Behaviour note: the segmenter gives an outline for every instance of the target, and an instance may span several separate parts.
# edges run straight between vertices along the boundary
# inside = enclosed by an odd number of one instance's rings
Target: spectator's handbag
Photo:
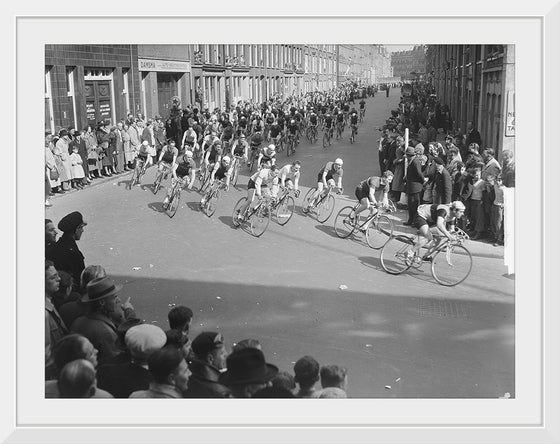
[[[56,167],[53,167],[53,168],[49,170],[49,176],[50,180],[55,181],[59,179],[59,173]]]

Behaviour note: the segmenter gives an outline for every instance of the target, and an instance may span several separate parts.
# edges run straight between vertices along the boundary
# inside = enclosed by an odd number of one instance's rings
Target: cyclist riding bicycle
[[[257,161],[257,165],[260,167],[264,167],[265,164],[268,164],[268,166],[274,165],[276,160],[275,156],[276,154],[276,150],[275,145],[271,144],[267,147],[263,147],[260,151]]]
[[[336,116],[336,121],[337,129],[340,128],[340,130],[338,130],[342,133],[344,129],[344,124],[345,118],[343,113],[342,112],[338,112],[338,113]]]
[[[191,190],[194,182],[194,176],[196,169],[196,165],[193,158],[193,152],[187,149],[184,154],[178,158],[172,169],[172,176],[171,183],[167,190],[166,196],[163,203],[164,207],[168,206],[172,191],[176,184],[177,180],[188,180],[188,189]]]
[[[330,137],[332,137],[333,123],[333,117],[328,113],[327,112],[324,122],[324,129],[329,132]]]
[[[201,199],[200,204],[202,207],[206,202],[206,200],[213,189],[216,180],[221,182],[225,184],[225,190],[228,191],[231,172],[231,162],[229,156],[224,156],[220,162],[216,162],[211,174],[210,179],[210,186],[207,191]]]
[[[276,145],[278,143],[281,136],[281,132],[282,130],[280,126],[277,122],[275,122],[270,126],[269,131],[269,140]]]
[[[197,141],[197,135],[192,126],[189,125],[188,129],[187,129],[183,135],[182,141],[181,144],[182,148],[185,149],[193,150]]]
[[[314,206],[318,197],[322,195],[324,188],[333,187],[337,186],[339,195],[342,191],[343,161],[340,157],[333,161],[328,162],[319,172],[317,178],[317,188],[310,201],[310,206]],[[335,183],[335,176],[337,180]]]
[[[300,196],[299,195],[299,180],[300,176],[301,162],[296,160],[292,164],[288,164],[281,168],[278,175],[279,181],[280,186],[285,187],[289,189],[294,189],[296,193],[296,197]]]
[[[315,113],[313,109],[312,108],[309,117],[309,126],[316,129],[318,124],[318,117],[316,113]]]
[[[222,154],[222,147],[221,143],[218,139],[207,152],[206,152],[203,163],[206,172],[211,171],[215,164],[220,161]]]
[[[350,125],[352,130],[357,134],[358,130],[358,115],[354,109],[354,111],[350,117]]]
[[[465,205],[460,201],[455,201],[450,204],[423,204],[418,207],[417,214],[414,220],[414,225],[419,231],[419,237],[418,241],[414,246],[412,250],[408,251],[408,257],[412,257],[424,246],[431,248],[434,239],[432,231],[429,229],[434,229],[434,234],[440,234],[453,241],[453,235],[447,230],[446,225],[450,225],[450,232],[454,230],[456,219],[461,218],[465,210]],[[441,242],[445,241],[442,237]]]
[[[288,138],[293,139],[295,143],[296,142],[298,138],[298,132],[299,128],[295,119],[291,119],[289,123],[287,128],[287,132]]]
[[[203,153],[206,154],[210,147],[211,148],[216,142],[220,142],[220,140],[217,136],[216,132],[212,131],[212,132],[204,137],[201,147]]]
[[[148,141],[143,141],[141,145],[139,146],[137,154],[137,158],[144,162],[143,170],[147,170],[152,164],[152,155],[153,151],[151,147],[149,145]]]
[[[374,207],[378,204],[375,194],[378,191],[382,191],[382,196],[381,205],[388,205],[388,194],[390,190],[390,184],[393,179],[393,174],[390,170],[386,170],[381,177],[372,176],[367,179],[362,181],[355,189],[355,195],[360,204],[350,216],[350,218],[358,220],[360,213],[368,209],[372,212]],[[362,230],[366,231],[368,226],[364,226]]]
[[[263,188],[265,188],[267,193],[274,197],[277,195],[278,187],[278,173],[279,171],[276,165],[273,165],[269,168],[264,168],[251,176],[247,186],[247,200],[240,208],[239,214],[237,216],[239,220],[243,220],[244,215],[247,210],[252,204],[256,195],[258,198],[262,198]]]
[[[178,155],[178,151],[175,145],[176,143],[174,139],[170,139],[167,145],[162,148],[158,161],[158,173],[163,172],[165,167],[172,168],[176,161]]]
[[[366,107],[366,103],[364,99],[362,99],[359,103],[360,107],[360,111],[365,111]]]
[[[246,162],[248,158],[249,143],[248,145],[245,135],[242,133],[238,140],[234,142],[231,148],[231,155],[234,159],[239,158],[243,158]]]

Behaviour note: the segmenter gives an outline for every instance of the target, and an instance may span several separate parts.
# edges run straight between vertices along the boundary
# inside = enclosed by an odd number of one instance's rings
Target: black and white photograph
[[[197,44],[45,45],[45,398],[515,398],[515,274],[513,256],[515,173],[515,44],[454,45],[417,43],[406,45],[362,44]]]
[[[290,2],[278,4],[179,4],[48,5],[25,1],[6,6],[4,33],[10,43],[3,71],[10,89],[5,95],[6,168],[4,272],[8,278],[2,337],[7,338],[2,374],[6,384],[0,443],[37,442],[55,444],[225,442],[233,444],[420,442],[558,443],[560,427],[554,419],[560,411],[558,299],[556,165],[560,162],[556,138],[560,28],[560,0],[545,0],[530,5],[475,1],[471,4],[428,3],[320,5]]]

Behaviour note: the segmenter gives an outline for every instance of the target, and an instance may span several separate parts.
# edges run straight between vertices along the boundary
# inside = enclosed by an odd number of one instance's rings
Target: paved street
[[[176,216],[172,220],[160,209],[165,190],[154,196],[149,185],[128,190],[129,174],[107,179],[83,191],[70,193],[53,199],[53,206],[45,214],[57,223],[69,211],[80,210],[88,223],[79,245],[86,258],[86,264],[102,264],[117,282],[124,284],[123,300],[129,295],[140,317],[166,329],[167,313],[173,304],[188,305],[195,313],[190,338],[203,330],[220,329],[229,344],[250,337],[260,340],[267,360],[284,370],[292,371],[294,361],[306,354],[312,355],[322,364],[341,364],[349,370],[349,397],[429,398],[498,397],[508,392],[514,397],[514,280],[508,277],[502,260],[503,248],[471,241],[466,244],[473,256],[473,271],[467,280],[456,287],[446,288],[434,282],[428,266],[394,277],[381,269],[378,250],[370,249],[363,239],[339,239],[333,231],[334,216],[341,206],[354,203],[353,190],[359,181],[379,171],[377,152],[378,128],[397,104],[400,90],[392,89],[388,99],[383,92],[368,100],[366,118],[359,131],[357,143],[350,146],[348,129],[343,138],[324,151],[319,140],[313,147],[303,139],[295,158],[302,161],[302,194],[296,202],[296,214],[284,228],[273,221],[260,239],[232,226],[231,215],[235,202],[245,194],[246,174],[241,177],[238,186],[221,199],[212,219],[198,211],[199,193],[184,193]],[[324,225],[300,213],[301,199],[309,187],[314,186],[319,168],[334,157],[343,157],[345,196],[338,196],[334,213]],[[404,212],[394,216],[398,231],[414,232],[400,225]],[[155,171],[154,167],[145,175],[144,184],[152,183]],[[288,163],[284,153],[280,153],[279,166]]]

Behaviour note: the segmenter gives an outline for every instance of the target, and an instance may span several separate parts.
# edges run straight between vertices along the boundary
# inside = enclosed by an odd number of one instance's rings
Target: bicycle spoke
[[[348,206],[341,209],[338,213],[335,219],[334,224],[335,233],[341,238],[347,238],[352,234],[355,229],[354,221],[349,217],[353,211],[353,207]]]
[[[380,261],[382,266],[385,271],[391,274],[399,274],[409,269],[412,264],[412,260],[408,258],[407,252],[413,248],[413,242],[409,237],[399,235],[399,236],[389,238],[389,239],[382,248],[380,256]]]
[[[464,246],[452,246],[448,246],[439,251],[433,256],[431,268],[434,279],[443,286],[454,286],[464,281],[470,274],[472,267],[472,258],[470,253]]]
[[[375,249],[379,249],[383,247],[393,232],[393,223],[388,217],[384,216],[380,216],[374,219],[370,224],[366,232],[366,241],[371,248]]]

